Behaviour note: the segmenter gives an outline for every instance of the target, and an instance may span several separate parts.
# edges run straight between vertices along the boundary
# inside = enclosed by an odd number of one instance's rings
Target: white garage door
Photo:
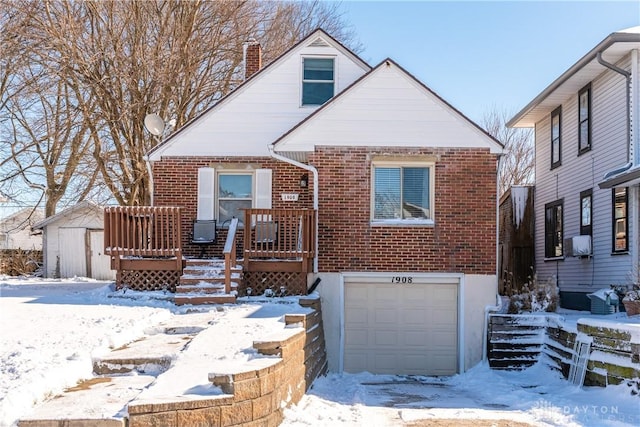
[[[355,372],[365,371],[380,374],[421,375],[451,375],[457,373],[458,347],[457,307],[458,291],[457,283],[420,283],[418,278],[392,277],[373,281],[345,282],[344,327],[344,372]],[[394,280],[412,282],[392,284]]]

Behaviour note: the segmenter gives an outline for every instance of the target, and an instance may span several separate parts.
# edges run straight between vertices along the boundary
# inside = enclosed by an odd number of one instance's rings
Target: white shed
[[[34,225],[34,229],[43,229],[43,250],[44,272],[47,277],[71,278],[77,276],[105,280],[115,280],[115,271],[110,269],[110,257],[104,254],[104,208],[89,201],[85,201],[62,211]]]

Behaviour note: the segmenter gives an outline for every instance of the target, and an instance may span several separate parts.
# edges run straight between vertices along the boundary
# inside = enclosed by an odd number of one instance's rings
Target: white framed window
[[[434,224],[434,183],[435,163],[408,163],[385,162],[373,162],[372,173],[372,192],[371,221],[375,224],[396,224],[409,225]]]
[[[218,185],[217,192],[217,219],[220,224],[235,217],[242,219],[244,215],[243,209],[250,209],[253,205],[254,194],[253,183],[253,174],[219,171],[217,178]]]
[[[308,106],[321,105],[333,97],[334,93],[335,79],[335,59],[323,57],[302,57],[302,106]]]
[[[239,218],[240,222],[244,221],[244,209],[253,208],[261,208],[270,209],[272,200],[272,170],[268,169],[240,170],[232,170],[221,168],[216,169],[210,167],[198,169],[198,195],[197,220],[216,219],[219,225],[223,225],[225,221],[235,217]]]

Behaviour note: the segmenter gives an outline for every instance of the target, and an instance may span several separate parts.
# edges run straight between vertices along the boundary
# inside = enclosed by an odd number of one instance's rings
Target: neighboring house
[[[103,280],[110,280],[114,279],[114,273],[110,268],[110,258],[104,254],[104,208],[91,202],[85,201],[64,210],[35,224],[33,228],[42,230],[44,271],[45,276],[57,278],[88,277]]]
[[[312,267],[299,269],[305,285],[319,281],[329,367],[333,371],[447,375],[465,371],[482,359],[485,307],[496,304],[497,198],[496,172],[502,145],[389,58],[373,68],[322,30],[316,30],[265,68],[250,76],[242,85],[151,151],[148,157],[153,169],[155,206],[180,206],[182,214],[182,241],[185,254],[195,256],[199,249],[190,243],[191,219],[215,219],[223,228],[233,216],[243,219],[242,230],[257,236],[258,217],[284,218],[282,211],[317,212],[317,226],[311,239]],[[266,266],[267,261],[246,272],[251,284],[269,280],[268,272],[284,273],[292,271],[292,264]],[[259,63],[260,46],[248,46],[246,64]],[[301,241],[301,233],[277,238]]]
[[[32,233],[32,226],[43,218],[43,211],[31,208],[24,208],[4,218],[0,219],[0,250],[12,249],[33,250],[39,251],[42,250],[42,235]]]
[[[521,292],[525,284],[531,282],[533,278],[534,258],[534,186],[513,185],[500,197],[499,212],[499,248],[498,252],[499,280],[499,294],[510,296]]]
[[[564,308],[590,310],[587,294],[614,284],[627,284],[638,280],[638,249],[640,158],[640,26],[609,35],[558,78],[509,121],[508,127],[535,127],[536,166],[535,215],[536,272],[539,280],[556,280],[560,290],[560,304]]]

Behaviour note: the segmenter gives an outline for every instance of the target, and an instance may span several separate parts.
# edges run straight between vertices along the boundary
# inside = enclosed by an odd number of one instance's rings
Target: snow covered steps
[[[175,301],[176,305],[186,305],[235,303],[238,287],[242,279],[242,266],[237,265],[231,269],[231,292],[227,294],[224,287],[224,260],[218,259],[188,259],[180,280],[180,284],[176,288]]]
[[[19,421],[18,427],[126,427],[127,405],[136,399],[142,391],[150,386],[159,374],[168,370],[179,353],[184,350],[194,337],[209,325],[209,316],[203,315],[196,325],[170,324],[158,329],[157,333],[114,350],[101,357],[94,357],[93,361],[94,377],[81,382],[75,386],[67,389],[61,394],[37,407],[34,412]]]
[[[506,315],[491,315],[489,319],[488,344],[488,360],[492,369],[521,370],[536,363],[542,350],[545,337],[545,330],[547,323],[545,316],[527,315],[512,316]]]

